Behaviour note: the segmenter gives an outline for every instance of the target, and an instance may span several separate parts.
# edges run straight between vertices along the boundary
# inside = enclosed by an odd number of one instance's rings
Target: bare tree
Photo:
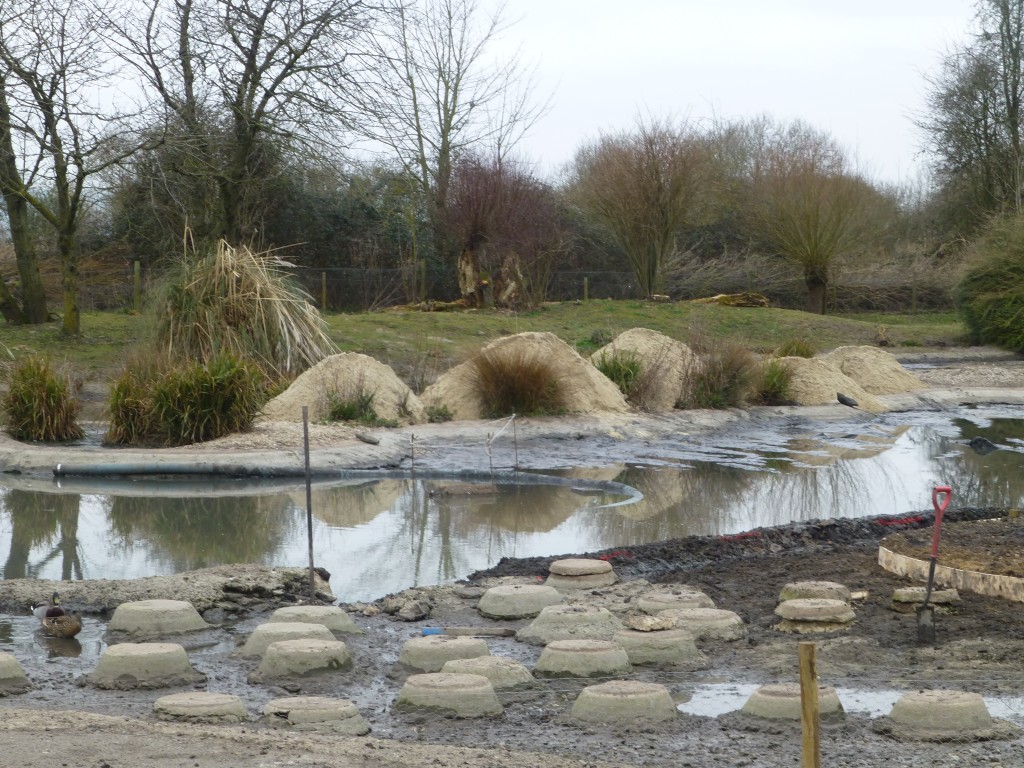
[[[119,31],[122,57],[139,71],[149,92],[168,111],[171,128],[167,138],[174,146],[165,163],[157,161],[158,174],[192,180],[175,190],[209,184],[215,191],[211,212],[199,201],[198,221],[208,221],[208,231],[195,232],[202,239],[223,237],[232,242],[253,235],[263,203],[263,183],[280,169],[277,158],[280,152],[328,152],[331,139],[345,121],[344,96],[349,87],[351,45],[371,20],[364,0],[141,0],[142,10],[130,6],[114,24]],[[186,218],[195,201],[185,199],[177,201]]]
[[[977,228],[989,215],[1006,211],[1020,213],[1024,207],[1024,95],[1024,0],[976,0],[976,29],[970,42],[952,49],[945,57],[939,71],[927,78],[929,88],[926,112],[916,122],[925,134],[925,145],[932,155],[942,198],[949,201],[946,217],[958,234]]]
[[[63,332],[72,335],[80,334],[78,226],[87,203],[87,180],[137,149],[128,139],[123,121],[128,117],[106,103],[101,90],[114,76],[96,5],[45,0],[0,5],[0,141],[0,182],[11,221],[16,248],[23,239],[19,261],[34,262],[29,231],[15,231],[27,226],[26,211],[30,206],[54,231],[60,262],[63,298]]]
[[[853,173],[841,148],[827,135],[798,122],[785,126],[775,126],[758,151],[751,156],[749,168],[753,195],[750,211],[754,227],[775,251],[801,267],[808,292],[808,311],[825,314],[828,287],[837,262],[862,248],[872,235],[874,219],[868,212],[879,194],[864,180]]]
[[[435,250],[442,257],[466,253],[451,241],[445,228],[453,170],[460,157],[472,152],[495,156],[500,164],[547,106],[530,100],[531,77],[517,56],[495,65],[490,58],[490,50],[505,28],[502,4],[487,15],[476,0],[389,0],[391,24],[383,34],[377,34],[367,43],[380,64],[363,89],[361,106],[368,118],[362,129],[366,139],[389,150],[417,182],[430,210]],[[479,287],[471,283],[473,271],[459,264],[460,294],[470,298]]]
[[[710,196],[706,187],[710,179],[711,157],[706,140],[688,125],[675,126],[665,122],[642,122],[631,132],[604,136],[578,151],[569,182],[569,194],[576,204],[620,246],[630,261],[644,296],[649,297],[660,291],[664,266],[676,250],[679,236],[687,226],[696,223]]]

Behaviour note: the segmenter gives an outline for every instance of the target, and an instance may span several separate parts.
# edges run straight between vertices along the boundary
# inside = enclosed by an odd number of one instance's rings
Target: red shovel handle
[[[932,494],[932,499],[935,512],[935,520],[933,534],[931,558],[936,558],[938,553],[940,530],[943,515],[949,505],[951,499],[952,491],[951,487],[947,486],[934,486]]]

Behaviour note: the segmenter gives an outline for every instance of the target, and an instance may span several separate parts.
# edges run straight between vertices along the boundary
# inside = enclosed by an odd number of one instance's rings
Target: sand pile
[[[837,393],[842,393],[856,400],[863,410],[878,413],[883,412],[887,409],[879,400],[832,364],[821,358],[784,357],[780,359],[792,373],[790,392],[792,400],[799,405],[821,405],[837,403]]]
[[[591,364],[553,334],[530,332],[500,338],[487,345],[480,353],[521,356],[527,359],[542,359],[554,368],[554,377],[560,388],[569,412],[581,414],[605,412],[629,412],[629,407],[618,388]],[[472,361],[467,361],[447,371],[422,393],[420,400],[425,407],[446,407],[454,419],[481,419],[486,410],[475,385]]]
[[[633,328],[619,335],[610,343],[594,352],[590,358],[595,364],[616,356],[632,356],[640,363],[640,373],[632,399],[635,404],[648,411],[671,411],[682,397],[685,380],[699,364],[699,359],[688,346],[659,332],[644,328]]]
[[[898,394],[922,389],[927,386],[915,376],[905,370],[893,355],[875,347],[867,346],[843,346],[823,355],[821,359],[833,365],[871,394],[879,395]]]
[[[342,353],[325,358],[297,378],[287,390],[267,403],[263,410],[263,419],[275,421],[301,421],[301,407],[308,404],[310,421],[319,421],[326,418],[330,398],[334,396],[347,400],[356,398],[360,393],[373,393],[372,407],[378,418],[397,421],[401,424],[422,423],[426,421],[424,409],[416,395],[401,381],[390,367],[368,356],[356,353]]]

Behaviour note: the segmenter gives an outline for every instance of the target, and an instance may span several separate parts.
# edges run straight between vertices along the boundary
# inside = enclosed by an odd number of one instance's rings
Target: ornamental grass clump
[[[636,354],[624,351],[617,351],[610,354],[596,356],[595,365],[600,372],[615,384],[628,401],[642,375],[642,365]]]
[[[259,367],[222,353],[210,361],[164,367],[137,363],[127,368],[112,388],[110,427],[104,441],[110,444],[149,444],[177,446],[203,442],[235,433],[248,431],[267,398],[267,377]]]
[[[776,359],[769,359],[762,362],[754,374],[751,402],[760,405],[784,405],[793,404],[791,385],[793,375],[791,370],[783,361]]]
[[[308,294],[291,280],[284,270],[289,264],[270,251],[254,252],[244,246],[234,247],[221,240],[212,251],[205,253],[187,253],[162,287],[152,307],[155,317],[154,335],[157,349],[174,360],[208,361],[225,352],[237,358],[255,361],[273,379],[286,378],[304,370],[337,350],[326,331],[326,326]]]
[[[567,404],[553,364],[541,354],[524,349],[483,351],[470,360],[470,368],[473,384],[480,400],[484,418],[494,418],[516,414],[524,416],[554,415],[565,412]]]
[[[808,340],[801,338],[792,338],[785,341],[771,353],[773,357],[790,357],[814,358],[816,351],[814,347]]]
[[[750,398],[755,379],[758,362],[752,353],[744,347],[733,344],[724,344],[711,349],[700,358],[700,365],[692,365],[685,378],[686,389],[680,403],[682,408],[700,408],[721,409],[741,406]]]
[[[71,393],[71,387],[66,375],[58,374],[47,359],[33,356],[16,363],[11,370],[8,391],[2,400],[7,432],[16,440],[33,441],[64,442],[82,439],[84,432],[76,420],[81,406],[78,401]]]

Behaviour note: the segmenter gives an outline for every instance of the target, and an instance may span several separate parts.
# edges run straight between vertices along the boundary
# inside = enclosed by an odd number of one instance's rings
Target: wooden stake
[[[802,742],[802,768],[820,768],[820,719],[816,665],[816,645],[812,642],[799,642],[799,657],[801,700]]]
[[[303,423],[304,463],[305,473],[306,513],[309,571],[309,591],[311,602],[316,600],[312,520],[311,505],[311,480],[310,457],[308,422],[308,406],[303,405],[301,410]]]

